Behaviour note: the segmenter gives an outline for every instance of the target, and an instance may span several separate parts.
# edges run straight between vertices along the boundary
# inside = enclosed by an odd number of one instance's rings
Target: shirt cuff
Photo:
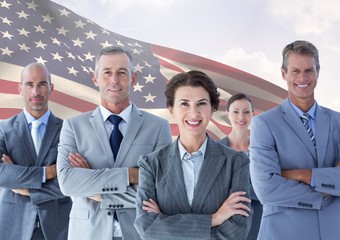
[[[46,167],[43,167],[43,172],[42,179],[42,183],[46,183]]]

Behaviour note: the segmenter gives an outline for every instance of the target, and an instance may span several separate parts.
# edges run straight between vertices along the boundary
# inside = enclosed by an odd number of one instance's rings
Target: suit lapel
[[[176,202],[182,213],[190,213],[191,211],[185,187],[182,168],[181,163],[179,157],[178,142],[178,138],[169,148],[168,154],[166,154],[160,159],[160,163],[164,172],[164,174],[174,200]]]
[[[206,151],[198,180],[197,185],[195,189],[194,196],[192,204],[192,211],[196,213],[200,211],[204,205],[206,201],[205,200],[209,192],[216,180],[216,179],[220,172],[225,161],[226,156],[222,154],[219,148],[217,143],[208,136],[208,141]]]
[[[127,127],[128,130],[123,138],[119,151],[117,156],[116,165],[120,166],[123,162],[127,155],[139,131],[142,126],[144,119],[144,117],[141,111],[132,103],[132,108],[130,122],[128,126]]]
[[[30,166],[35,166],[37,156],[36,156],[34,144],[29,130],[27,121],[23,112],[21,112],[18,116],[16,122],[16,130],[20,139],[21,143],[22,141],[22,146],[25,152],[27,153],[28,159],[30,162],[31,163]]]
[[[329,136],[330,121],[328,115],[324,114],[324,112],[317,104],[316,113],[316,141],[318,160],[318,167],[322,167],[324,162],[324,159],[326,152]]]
[[[292,106],[290,104],[287,98],[283,103],[281,108],[283,112],[283,118],[286,122],[296,134],[303,142],[312,155],[315,161],[317,161],[316,151],[312,142],[309,135],[308,134],[299,117]]]
[[[58,137],[58,131],[60,131],[62,121],[57,118],[51,113],[48,121],[44,135],[42,141],[43,145],[44,146],[40,148],[40,151],[38,155],[37,165],[35,166],[41,166],[49,151],[56,137]]]
[[[101,146],[104,155],[110,155],[107,159],[112,159],[112,161],[108,161],[108,164],[111,168],[114,167],[114,158],[109,141],[108,136],[107,138],[107,133],[101,112],[99,107],[97,107],[93,112],[89,121],[92,127],[93,131],[93,132],[97,138],[97,139]],[[88,136],[86,137],[94,137],[92,136],[86,135]]]

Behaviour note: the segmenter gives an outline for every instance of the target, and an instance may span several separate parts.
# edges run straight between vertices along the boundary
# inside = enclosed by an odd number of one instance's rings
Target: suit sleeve
[[[28,189],[30,193],[30,198],[33,204],[37,204],[48,201],[62,198],[66,197],[60,191],[57,179],[47,181],[46,183],[42,183],[43,167],[33,166],[26,166],[16,165],[15,160],[13,158],[14,164],[6,164],[0,159],[0,186],[7,189]],[[3,154],[9,155],[12,158],[11,154],[7,152],[6,142],[2,128],[0,131],[0,157]],[[21,145],[17,145],[16,148],[22,147]],[[56,152],[55,157],[56,159]]]
[[[69,153],[78,153],[83,154],[77,148],[77,146],[74,129],[69,120],[65,120],[61,131],[60,140],[58,151],[57,164],[57,172],[61,191],[66,195],[75,197],[79,196],[86,197],[102,194],[125,193],[127,190],[127,185],[128,181],[127,176],[127,168],[109,168],[93,169],[75,168],[71,166],[68,157]]]
[[[313,209],[320,209],[322,201],[322,194],[313,190],[309,185],[295,181],[286,179],[281,176],[281,165],[277,149],[280,148],[278,138],[283,136],[274,136],[267,122],[260,116],[254,117],[251,124],[250,157],[250,173],[252,182],[255,192],[262,204],[266,204],[274,206],[292,207],[296,208]],[[294,156],[291,152],[286,152],[286,157]]]

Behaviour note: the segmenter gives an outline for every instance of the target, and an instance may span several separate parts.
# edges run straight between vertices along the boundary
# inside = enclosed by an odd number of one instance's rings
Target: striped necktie
[[[316,143],[315,136],[309,124],[308,123],[310,119],[311,116],[307,113],[305,113],[301,116],[300,117],[302,121],[304,126],[305,126],[306,130],[309,135],[312,142],[314,146],[315,147],[316,147]]]

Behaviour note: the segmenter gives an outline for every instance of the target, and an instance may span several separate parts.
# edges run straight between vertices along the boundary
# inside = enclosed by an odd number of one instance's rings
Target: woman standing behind
[[[176,121],[179,127],[180,134],[176,141],[162,149],[145,156],[141,156],[138,164],[140,168],[139,177],[139,184],[136,201],[137,214],[135,226],[142,239],[234,239],[246,239],[251,223],[251,214],[249,194],[250,189],[249,168],[249,161],[245,154],[235,151],[216,142],[206,134],[206,128],[214,112],[219,108],[219,94],[213,81],[204,72],[194,71],[176,75],[169,82],[166,89],[167,106],[171,115]]]
[[[226,112],[231,124],[232,129],[228,136],[222,139],[220,142],[238,151],[244,151],[249,157],[249,149],[248,151],[250,140],[248,129],[254,112],[251,100],[248,96],[242,93],[237,93],[230,97],[227,103],[227,110]],[[262,206],[255,194],[252,187],[251,189],[250,196],[252,202],[250,203],[254,211],[251,228],[247,240],[256,240],[258,233],[260,225],[262,214]]]

